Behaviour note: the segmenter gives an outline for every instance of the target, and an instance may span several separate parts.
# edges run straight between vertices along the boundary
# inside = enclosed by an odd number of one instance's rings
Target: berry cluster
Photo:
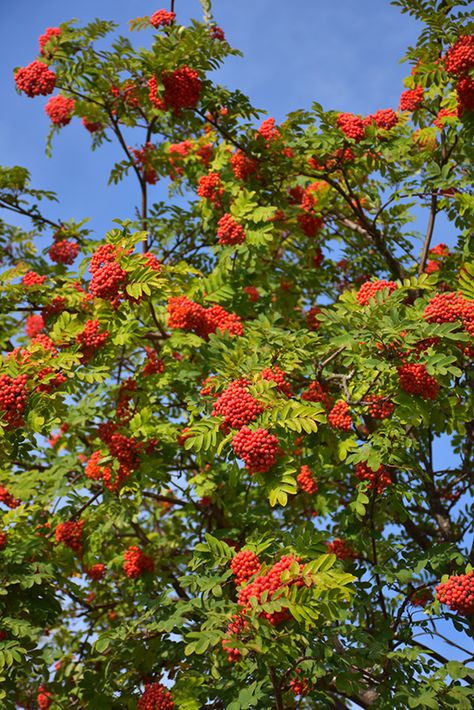
[[[97,121],[90,120],[89,118],[85,117],[82,118],[82,123],[85,128],[91,133],[95,133],[101,131],[103,128],[103,124]]]
[[[50,707],[53,701],[53,697],[51,693],[42,685],[38,688],[37,701],[39,710],[49,710]]]
[[[243,335],[243,326],[239,316],[227,312],[222,306],[216,305],[207,309],[183,296],[170,298],[168,302],[168,311],[169,315],[168,324],[170,328],[177,329],[183,329],[197,334],[206,339],[212,333],[219,331],[223,332],[227,331],[231,335]]]
[[[222,642],[222,648],[226,653],[229,662],[238,662],[241,658],[241,651],[232,645],[232,637],[238,638],[239,634],[246,629],[248,625],[243,615],[241,614],[235,614],[229,623],[226,630],[226,635]]]
[[[460,118],[466,111],[474,111],[474,80],[468,77],[465,77],[460,80],[456,86],[458,105],[457,113]]]
[[[412,605],[424,607],[433,600],[433,597],[431,589],[425,587],[414,590],[410,596],[410,601]]]
[[[103,346],[109,336],[109,332],[107,330],[100,332],[100,324],[98,320],[87,320],[83,330],[77,335],[76,340],[86,360],[88,360],[94,353],[98,349]]]
[[[315,494],[318,490],[318,486],[313,474],[309,467],[306,465],[301,465],[300,472],[297,476],[297,481],[301,489],[305,492],[311,495]]]
[[[250,600],[253,596],[260,602],[263,595],[267,592],[267,599],[278,598],[279,594],[283,589],[294,585],[301,586],[303,583],[299,577],[283,582],[281,577],[283,572],[290,569],[294,563],[299,563],[299,559],[290,554],[282,556],[279,561],[270,568],[266,573],[259,575],[251,582],[240,590],[238,596],[238,604],[246,609],[250,608]],[[282,611],[273,613],[263,612],[260,615],[265,618],[273,625],[277,625],[289,617],[289,613],[287,609],[283,609]],[[299,564],[300,571],[304,565]]]
[[[243,290],[247,295],[251,302],[256,302],[260,299],[260,295],[259,292],[257,288],[253,286],[247,286],[243,288]]]
[[[337,125],[347,137],[359,143],[365,136],[365,129],[363,120],[358,116],[351,113],[340,113],[337,118]]]
[[[425,308],[423,316],[429,323],[438,323],[455,322],[458,320],[462,320],[466,329],[470,333],[470,324],[474,319],[474,302],[466,299],[458,292],[446,292],[436,294],[429,302]]]
[[[305,401],[315,402],[319,402],[323,405],[326,410],[330,410],[333,405],[333,401],[331,397],[321,384],[317,381],[312,381],[308,387],[301,395],[301,399]]]
[[[381,494],[392,482],[391,476],[388,470],[382,465],[375,471],[370,468],[367,462],[361,462],[356,465],[355,470],[356,475],[359,480],[369,482],[368,488],[375,491],[377,494]]]
[[[457,76],[466,75],[474,65],[474,35],[464,35],[459,38],[454,45],[449,48],[444,58],[444,65],[447,72]]]
[[[367,395],[364,402],[368,403],[368,411],[370,416],[374,419],[380,420],[385,419],[391,416],[395,408],[394,402],[381,395]]]
[[[155,374],[161,374],[164,370],[165,366],[163,361],[158,356],[155,350],[148,346],[145,348],[146,354],[146,360],[142,372],[142,376],[149,376]]]
[[[307,696],[311,689],[311,686],[308,680],[303,676],[301,674],[297,668],[297,675],[290,680],[289,687],[292,692],[295,696]]]
[[[46,275],[40,275],[33,271],[29,271],[23,276],[22,281],[23,285],[30,287],[34,286],[41,285],[46,281]]]
[[[117,250],[112,244],[106,244],[100,246],[92,257],[89,266],[89,270],[92,276],[89,286],[89,291],[93,296],[109,300],[114,303],[122,294],[122,290],[127,281],[127,274],[116,260]]]
[[[407,111],[412,112],[418,109],[422,105],[424,96],[424,90],[422,86],[417,86],[413,89],[410,89],[405,91],[401,94],[400,99],[399,107],[401,111]]]
[[[258,130],[258,134],[259,134],[268,142],[280,137],[281,135],[279,131],[275,126],[275,118],[268,118],[262,122]]]
[[[46,51],[46,46],[53,37],[59,37],[61,34],[61,29],[57,27],[51,27],[46,29],[44,33],[38,38],[40,53],[43,56],[50,53]]]
[[[336,538],[331,542],[326,544],[328,554],[334,554],[337,558],[342,560],[349,559],[353,559],[357,557],[357,554],[353,548],[345,541],[340,538]]]
[[[15,75],[15,81],[17,88],[29,97],[34,97],[40,95],[48,95],[52,93],[55,87],[56,81],[56,75],[41,61],[35,60],[27,66],[19,69]]]
[[[145,689],[137,704],[137,710],[172,710],[175,706],[172,697],[171,692],[167,690],[162,684],[154,682],[145,685]],[[175,13],[167,13],[171,15]]]
[[[70,520],[61,523],[56,527],[55,536],[57,544],[62,543],[74,551],[78,556],[82,556],[83,550],[83,536],[84,520],[81,519],[76,521]]]
[[[462,615],[469,616],[474,614],[474,573],[472,570],[462,575],[451,576],[446,582],[442,583],[436,587],[436,597],[438,601],[449,606],[454,611]]]
[[[27,317],[25,327],[25,332],[28,337],[32,338],[39,334],[45,326],[44,318],[40,315],[34,314]]]
[[[285,380],[285,373],[277,366],[269,367],[262,370],[261,375],[263,379],[268,381],[275,382],[277,386],[276,390],[289,397],[292,395],[290,384]]]
[[[377,281],[365,282],[360,288],[357,294],[357,301],[362,305],[368,305],[369,301],[374,298],[375,294],[379,291],[386,289],[391,293],[396,290],[397,286],[394,281],[379,280]]]
[[[245,240],[245,232],[243,228],[230,214],[227,213],[219,220],[217,233],[218,239],[218,243],[222,245],[235,245],[242,244]]]
[[[220,205],[220,199],[224,191],[222,185],[219,173],[215,172],[211,172],[200,177],[197,193],[201,198],[206,199],[213,203],[216,206]]]
[[[243,460],[250,473],[265,473],[276,463],[277,459],[282,453],[277,438],[266,430],[261,428],[251,431],[246,425],[232,438],[232,446],[236,455]]]
[[[384,110],[379,110],[374,114],[367,117],[364,122],[367,124],[370,122],[374,122],[377,127],[384,130],[389,130],[395,126],[398,122],[398,116],[393,109],[382,109]]]
[[[258,168],[258,161],[254,159],[247,157],[243,151],[238,150],[231,156],[231,168],[236,179],[244,181],[256,172]]]
[[[12,509],[16,508],[20,505],[21,501],[13,497],[4,486],[0,486],[0,503],[2,503],[8,507]]]
[[[95,581],[99,581],[104,577],[106,568],[105,564],[101,563],[98,563],[87,569],[87,576],[91,579]]]
[[[123,553],[124,560],[123,569],[126,576],[132,579],[140,578],[145,572],[154,572],[154,563],[153,558],[143,553],[141,549],[137,546],[131,546]]]
[[[339,399],[329,413],[328,418],[329,423],[332,428],[344,431],[350,431],[352,427],[352,418],[349,407],[346,401]]]
[[[435,400],[439,391],[439,385],[435,378],[427,373],[425,365],[418,363],[406,363],[398,368],[400,387],[409,394],[422,397],[425,400]]]
[[[232,428],[240,429],[244,426],[255,420],[259,414],[263,413],[263,406],[246,390],[248,383],[246,380],[236,380],[229,385],[222,393],[216,401],[212,411],[212,416],[222,416],[224,419],[224,423]]]
[[[230,567],[235,577],[235,584],[238,586],[248,582],[251,577],[259,572],[261,568],[261,564],[257,555],[249,550],[240,550],[233,558],[231,562]]]
[[[23,415],[27,406],[28,397],[27,382],[27,375],[19,375],[13,378],[3,373],[0,377],[0,415],[8,425],[17,427],[23,425]]]
[[[65,126],[70,123],[74,111],[75,105],[74,99],[66,97],[60,94],[49,99],[45,107],[45,111],[53,125],[61,127]]]
[[[66,240],[59,240],[54,242],[48,250],[48,254],[51,260],[56,263],[61,263],[67,265],[72,265],[79,252],[79,247],[78,242]]]
[[[170,25],[174,22],[176,18],[176,14],[173,12],[167,11],[164,9],[160,9],[153,14],[150,18],[150,24],[156,29],[162,26]]]
[[[197,71],[185,66],[170,72],[163,72],[161,77],[164,88],[163,95],[163,101],[166,108],[171,109],[174,113],[178,113],[183,109],[195,109],[199,101],[201,90],[201,80]]]
[[[322,228],[324,224],[322,218],[306,212],[303,212],[297,216],[298,224],[305,235],[310,238],[314,238]]]
[[[317,306],[312,306],[306,314],[306,324],[308,329],[313,331],[317,331],[321,326],[321,322],[318,316],[322,313],[322,309]]]
[[[4,550],[7,546],[8,542],[8,537],[6,532],[0,532],[0,551]]]

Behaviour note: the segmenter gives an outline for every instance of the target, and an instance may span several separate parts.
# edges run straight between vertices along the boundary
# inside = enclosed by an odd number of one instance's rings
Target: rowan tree
[[[130,181],[130,213],[104,236],[61,214],[53,193],[35,188],[23,167],[1,168],[0,208],[31,220],[27,230],[1,222],[0,498],[2,517],[0,532],[0,650],[2,707],[94,709],[217,708],[471,708],[473,700],[472,648],[474,603],[473,549],[469,544],[474,429],[473,410],[474,300],[472,156],[474,93],[474,40],[468,0],[396,0],[392,3],[424,24],[418,42],[406,52],[407,73],[399,104],[362,116],[314,105],[291,113],[281,124],[257,111],[241,91],[216,84],[211,73],[236,51],[216,24],[205,0],[203,21],[182,25],[178,8],[150,10],[150,16],[133,20],[123,36],[112,22],[68,23],[46,29],[14,77],[19,93],[45,103],[49,153],[54,136],[78,120],[93,151],[112,140],[118,151],[109,182]],[[440,439],[449,450],[450,465],[441,469],[435,453]],[[441,214],[456,245],[448,248],[437,228]],[[427,218],[424,234],[411,224],[422,207]],[[169,184],[169,199],[157,201],[156,182]],[[139,47],[139,30],[154,40],[148,48]]]

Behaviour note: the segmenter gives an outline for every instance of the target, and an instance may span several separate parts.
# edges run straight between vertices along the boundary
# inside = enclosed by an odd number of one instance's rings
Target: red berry
[[[277,383],[276,390],[289,397],[292,395],[290,384],[285,380],[285,373],[277,366],[266,368],[261,372],[262,379],[269,381]]]
[[[439,385],[435,378],[427,374],[425,365],[417,363],[406,363],[398,368],[400,388],[409,394],[422,397],[425,400],[435,400],[439,391]]]
[[[368,481],[370,490],[374,489],[377,494],[381,494],[392,482],[391,475],[382,464],[375,472],[370,468],[367,462],[361,462],[356,465],[355,472],[358,479],[362,481]]]
[[[313,474],[309,467],[306,465],[301,465],[300,472],[297,477],[297,481],[301,489],[308,494],[313,495],[318,491],[318,486]]]
[[[345,541],[340,538],[336,538],[331,542],[326,544],[328,554],[335,554],[337,558],[342,560],[349,559],[353,559],[357,557],[357,554],[351,546]]]
[[[248,383],[244,380],[238,380],[233,382],[224,390],[215,403],[212,412],[212,416],[223,416],[225,424],[233,428],[239,429],[253,421],[264,411],[263,406],[247,391],[246,386]]]
[[[469,616],[474,614],[474,572],[471,570],[465,574],[450,577],[446,582],[442,583],[436,587],[436,597],[438,601],[449,606],[454,611],[465,616]]]
[[[424,96],[424,90],[422,86],[417,86],[413,89],[404,91],[400,96],[400,100],[399,107],[401,111],[407,111],[412,112],[419,108],[422,105]]]
[[[395,408],[394,403],[388,399],[380,395],[367,395],[365,398],[365,402],[369,402],[368,409],[370,416],[374,419],[382,420],[391,416]]]
[[[217,234],[218,238],[218,243],[224,245],[237,245],[243,243],[245,240],[245,232],[243,228],[231,215],[227,213],[219,220]]]
[[[4,486],[0,486],[0,503],[2,503],[8,507],[12,509],[17,508],[21,504],[20,500],[14,498],[8,491]]]
[[[54,262],[68,265],[72,265],[79,252],[79,246],[77,242],[65,240],[60,241],[55,241],[50,247],[48,252],[50,259]]]
[[[83,552],[83,536],[84,520],[81,519],[76,521],[69,520],[59,524],[56,528],[55,536],[57,544],[62,543],[74,551],[78,556],[82,556]]]
[[[337,124],[346,136],[356,142],[360,142],[365,136],[365,128],[361,118],[351,113],[340,113],[337,118]]]
[[[231,166],[234,176],[239,180],[246,180],[258,170],[258,161],[254,159],[247,157],[244,151],[238,150],[231,156]]]
[[[397,286],[394,281],[379,280],[377,281],[365,282],[360,288],[357,294],[357,300],[362,305],[368,305],[369,301],[374,298],[376,293],[381,290],[388,289],[390,294],[391,293],[396,290]]]
[[[447,72],[458,76],[467,74],[474,65],[474,35],[465,35],[458,38],[455,44],[448,49],[444,58],[444,64]]]
[[[58,126],[65,126],[70,123],[74,111],[75,105],[74,99],[66,97],[60,94],[49,99],[45,107],[45,112],[49,117],[52,124]]]
[[[34,97],[40,95],[46,95],[51,94],[55,87],[56,81],[56,75],[41,61],[35,60],[27,66],[19,69],[15,75],[15,81],[18,89],[30,97]]]
[[[248,427],[244,426],[232,439],[232,446],[236,455],[243,460],[250,473],[265,473],[276,463],[277,459],[282,453],[277,438],[266,430],[261,428],[251,431]]]
[[[28,400],[27,375],[19,375],[13,378],[3,373],[0,377],[0,416],[8,425],[16,427],[22,426],[24,422],[23,415],[26,409]]]
[[[176,18],[176,13],[167,11],[164,8],[155,12],[150,18],[150,23],[156,30],[161,26],[165,26],[170,25],[174,22]]]
[[[249,550],[242,550],[233,557],[230,567],[235,577],[235,582],[237,586],[247,582],[251,577],[259,572],[261,568],[261,564],[257,555]]]
[[[352,427],[352,418],[348,403],[340,399],[333,407],[328,415],[328,421],[332,428],[344,431],[350,431]]]
[[[95,581],[101,580],[104,576],[106,568],[105,564],[101,563],[98,563],[87,569],[87,576],[91,579]]]
[[[138,546],[131,546],[123,553],[124,560],[123,569],[126,576],[132,579],[135,579],[142,576],[146,572],[154,572],[154,563],[153,558],[143,553]]]
[[[209,200],[211,202],[217,207],[220,203],[220,199],[224,191],[222,185],[219,173],[215,172],[212,172],[200,177],[197,193],[201,198]]]
[[[52,51],[47,51],[47,47],[46,47],[52,38],[61,36],[61,29],[57,27],[51,27],[46,29],[44,33],[40,36],[38,42],[39,42],[40,54],[44,56],[53,53]]]

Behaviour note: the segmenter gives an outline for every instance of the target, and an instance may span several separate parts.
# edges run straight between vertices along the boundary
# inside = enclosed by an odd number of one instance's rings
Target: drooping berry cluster
[[[83,330],[77,336],[76,340],[80,347],[85,359],[88,360],[94,353],[98,349],[103,346],[109,337],[109,333],[107,330],[100,332],[100,322],[97,320],[87,320]]]
[[[28,400],[27,379],[27,375],[19,375],[15,377],[11,377],[3,373],[0,377],[0,416],[8,425],[17,427],[23,425],[23,416],[26,409]]]
[[[20,500],[14,498],[4,486],[0,486],[0,503],[2,503],[8,507],[12,509],[17,508],[21,504]]]
[[[87,576],[91,579],[95,581],[99,581],[104,577],[106,568],[105,564],[101,563],[96,563],[96,564],[87,569]]]
[[[352,427],[352,418],[349,406],[345,400],[339,400],[330,411],[328,415],[328,421],[332,428],[344,431],[350,431]]]
[[[124,557],[123,569],[126,576],[132,579],[140,578],[145,572],[154,572],[154,561],[152,557],[147,555],[137,546],[130,546],[124,553],[123,557]]]
[[[354,549],[347,542],[340,538],[335,538],[333,541],[326,544],[327,552],[330,554],[334,554],[337,558],[342,560],[349,559],[353,559],[358,556]]]
[[[367,395],[364,402],[369,403],[368,408],[368,412],[373,419],[382,420],[391,416],[395,408],[394,402],[381,395]]]
[[[303,697],[309,694],[311,689],[311,685],[308,680],[300,672],[298,668],[295,677],[290,680],[289,685],[290,689],[295,696],[299,696]]]
[[[424,90],[422,86],[417,86],[413,89],[410,89],[405,91],[401,94],[400,99],[399,107],[401,111],[407,111],[412,112],[418,109],[422,105],[424,96]]]
[[[66,97],[60,94],[50,98],[45,107],[45,111],[53,125],[61,127],[68,125],[70,122],[74,111],[75,105],[74,99]]]
[[[48,250],[48,254],[51,260],[56,263],[61,263],[67,265],[72,265],[79,252],[79,247],[78,242],[66,240],[59,240],[54,242]]]
[[[448,49],[444,58],[444,65],[447,72],[457,76],[466,75],[474,65],[474,35],[465,35],[458,38],[455,44]]]
[[[305,401],[319,402],[323,405],[326,410],[330,410],[333,404],[333,401],[330,395],[318,381],[312,381],[308,387],[301,395],[301,399]]]
[[[40,275],[33,271],[29,271],[23,276],[22,281],[23,285],[30,287],[34,286],[41,285],[46,281],[46,275]]]
[[[322,228],[324,224],[323,219],[315,215],[303,212],[297,216],[298,224],[305,235],[310,238],[314,238]]]
[[[61,36],[61,29],[58,27],[48,27],[45,31],[38,39],[40,54],[44,56],[45,55],[51,53],[46,50],[46,46],[52,38]]]
[[[264,120],[258,129],[258,133],[268,142],[281,137],[281,135],[277,127],[275,127],[275,119],[271,117]]]
[[[308,494],[313,495],[318,491],[318,486],[313,474],[310,468],[306,465],[302,465],[299,473],[297,476],[297,481],[301,489]]]
[[[164,88],[163,95],[163,101],[166,108],[171,109],[174,113],[178,113],[183,109],[192,109],[197,107],[200,98],[201,90],[201,80],[197,71],[187,66],[184,66],[170,72],[163,72],[161,77]]]
[[[122,294],[122,290],[127,281],[127,273],[120,265],[116,259],[118,252],[117,248],[110,244],[100,245],[92,257],[89,266],[89,270],[92,276],[89,286],[89,290],[92,295],[115,302]]]
[[[7,546],[8,542],[8,536],[6,532],[0,531],[0,551],[4,550]]]
[[[278,562],[273,565],[267,572],[259,575],[251,582],[247,585],[241,588],[238,595],[238,604],[245,609],[250,609],[250,600],[253,596],[260,602],[263,595],[266,591],[268,600],[281,596],[283,589],[294,585],[301,586],[303,581],[298,577],[291,578],[287,581],[283,582],[281,577],[283,572],[290,569],[294,563],[298,563],[300,572],[304,565],[299,564],[299,559],[291,555],[283,555]],[[260,616],[265,617],[272,625],[278,625],[289,617],[289,613],[286,608],[281,611],[272,613],[265,612],[261,612]]]
[[[247,295],[252,302],[257,302],[260,298],[260,294],[258,290],[255,286],[247,286],[243,288],[243,290]]]
[[[40,315],[34,314],[27,317],[25,327],[25,332],[28,337],[32,338],[39,334],[45,326],[44,318]]]
[[[374,490],[377,494],[381,494],[392,482],[391,476],[388,470],[382,465],[375,471],[370,468],[367,462],[361,462],[356,465],[355,472],[358,479],[362,481],[369,481],[369,490]]]
[[[74,551],[78,556],[82,556],[83,552],[83,538],[84,520],[81,519],[76,521],[70,520],[58,524],[55,533],[56,543],[62,543]]]
[[[56,81],[56,75],[41,61],[35,60],[27,66],[19,69],[15,75],[15,81],[17,88],[29,97],[34,97],[40,95],[48,95],[52,93],[55,87]]]
[[[222,245],[235,245],[242,244],[245,240],[245,232],[243,228],[230,214],[227,213],[219,220],[217,233],[218,239],[218,243]]]
[[[456,86],[458,105],[457,113],[460,118],[466,112],[474,111],[474,80],[466,76],[459,81]]]
[[[461,293],[457,292],[445,292],[436,294],[429,302],[425,308],[423,315],[426,321],[433,323],[441,323],[461,321],[468,332],[474,334],[472,326],[474,322],[474,301],[470,301],[463,297]]]
[[[239,586],[244,583],[248,582],[251,577],[259,572],[261,568],[261,564],[257,555],[249,550],[240,550],[233,558],[231,562],[230,567],[235,577],[235,584]]]
[[[376,293],[387,288],[391,294],[397,287],[396,283],[392,281],[380,280],[377,281],[365,282],[360,288],[357,294],[357,300],[362,305],[367,305],[370,300],[374,298]]]
[[[365,136],[365,127],[362,118],[351,113],[340,113],[337,118],[337,125],[347,137],[359,143]]]
[[[321,308],[317,306],[312,306],[306,314],[306,324],[308,329],[314,331],[319,330],[321,326],[321,322],[319,316],[322,312]]]
[[[142,376],[149,376],[155,374],[160,374],[164,371],[165,367],[163,360],[159,358],[155,350],[148,346],[145,348],[146,354],[146,360],[142,372]]]
[[[376,112],[377,113],[372,114],[365,119],[364,123],[368,124],[374,122],[377,127],[384,130],[389,130],[395,126],[398,122],[398,117],[396,113],[393,109],[383,109]]]
[[[170,25],[174,22],[176,18],[176,14],[173,12],[167,11],[164,9],[160,9],[153,14],[150,18],[150,23],[156,30],[161,26],[165,26]]]
[[[220,176],[218,172],[211,172],[200,177],[197,193],[201,198],[208,200],[216,206],[220,205],[220,200],[223,193],[224,192]]]
[[[38,688],[37,701],[39,710],[49,710],[50,707],[53,701],[53,697],[50,691],[46,690],[46,688],[42,685]]]
[[[422,397],[425,400],[435,400],[439,391],[439,385],[435,378],[427,373],[425,365],[420,363],[406,363],[398,368],[400,388],[409,394]]]
[[[82,119],[82,123],[85,128],[92,134],[100,131],[103,129],[103,125],[101,122],[92,120],[90,118],[84,117]]]
[[[145,689],[137,704],[137,710],[172,710],[175,706],[174,701],[173,703],[171,692],[166,689],[162,684],[155,682],[146,684]]]
[[[233,428],[239,429],[253,421],[263,412],[263,406],[247,391],[248,381],[241,379],[230,383],[217,399],[212,410],[212,416],[223,416],[225,424]]]
[[[240,650],[233,645],[235,642],[233,638],[238,639],[239,635],[249,626],[242,613],[233,615],[233,616],[227,627],[225,637],[222,641],[222,647],[227,656],[229,662],[236,662],[240,661],[242,655]]]
[[[246,425],[232,438],[232,446],[236,455],[243,460],[250,473],[265,473],[275,464],[279,456],[282,454],[277,437],[266,430],[261,428],[252,431]]]
[[[231,156],[231,166],[234,176],[239,180],[246,180],[258,170],[258,164],[257,160],[247,157],[243,151],[238,150]]]
[[[277,386],[276,390],[289,397],[292,395],[290,384],[286,381],[285,374],[278,365],[273,367],[269,367],[262,370],[261,375],[263,379],[268,381],[275,382]]]
[[[221,306],[217,305],[206,308],[194,302],[183,296],[170,298],[168,302],[168,311],[169,315],[168,322],[169,327],[175,329],[181,329],[196,333],[206,339],[210,333],[214,333],[218,330],[223,332],[227,331],[231,335],[242,335],[243,331],[243,326],[241,320],[237,315],[229,313]]]
[[[445,582],[436,587],[436,597],[438,601],[449,606],[454,611],[465,616],[469,616],[474,614],[474,572],[471,570],[465,574],[452,576]]]

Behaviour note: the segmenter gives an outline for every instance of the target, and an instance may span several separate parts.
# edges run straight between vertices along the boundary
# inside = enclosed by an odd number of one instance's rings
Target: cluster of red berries
[[[241,658],[241,651],[233,646],[233,642],[232,637],[238,638],[242,631],[244,631],[248,625],[243,615],[244,614],[235,614],[232,618],[227,627],[225,637],[222,641],[222,648],[226,653],[229,662],[238,662]]]
[[[231,168],[236,179],[244,181],[256,172],[258,168],[258,161],[254,159],[247,157],[243,151],[238,150],[231,156]]]
[[[150,24],[156,29],[162,26],[166,26],[170,25],[174,22],[176,18],[176,14],[173,12],[167,11],[164,9],[160,9],[153,14],[150,18]]]
[[[40,383],[37,388],[38,391],[50,393],[67,382],[67,377],[61,372],[56,371],[53,367],[48,366],[41,369],[38,373],[38,379]]]
[[[34,314],[27,317],[25,327],[25,332],[28,337],[32,338],[39,334],[45,326],[44,318],[40,315]]]
[[[243,288],[243,290],[247,295],[252,302],[257,302],[260,298],[260,294],[257,288],[253,286],[247,286]]]
[[[294,563],[299,563],[299,559],[290,554],[282,556],[279,561],[272,566],[266,573],[257,576],[252,582],[240,589],[238,596],[238,604],[246,609],[250,608],[250,600],[253,596],[260,602],[263,595],[267,592],[267,599],[269,600],[281,590],[285,587],[289,587],[295,585],[300,587],[303,583],[299,577],[283,582],[282,577],[283,572],[290,569]],[[278,625],[289,617],[289,613],[286,608],[281,611],[272,613],[262,612],[260,615],[267,619],[272,625]],[[303,565],[299,564],[299,570],[303,569]]]
[[[300,696],[302,697],[308,695],[311,689],[311,686],[308,680],[297,670],[297,675],[290,680],[289,687],[292,692],[295,696]]]
[[[369,414],[373,419],[382,420],[391,416],[395,408],[394,402],[381,395],[367,395],[364,402],[368,403],[368,410]]]
[[[321,308],[317,306],[312,306],[306,314],[306,324],[308,329],[314,331],[319,330],[321,326],[321,322],[319,316],[322,312]]]
[[[49,99],[45,107],[45,111],[53,125],[60,127],[65,126],[69,124],[73,115],[75,104],[74,99],[66,97],[60,94]]]
[[[330,554],[334,554],[337,558],[342,560],[349,559],[353,559],[357,557],[357,554],[353,548],[345,541],[340,538],[335,538],[333,541],[326,544],[327,552]]]
[[[94,121],[86,117],[82,117],[82,123],[85,128],[91,133],[95,133],[100,131],[104,128],[102,123],[98,121]]]
[[[89,266],[89,270],[92,276],[89,286],[89,291],[93,296],[109,300],[114,303],[122,294],[122,290],[126,283],[128,278],[127,273],[116,260],[117,250],[110,244],[100,246],[91,259]]]
[[[297,216],[297,220],[300,227],[304,234],[309,238],[313,238],[317,235],[324,225],[322,218],[306,212],[303,212]]]
[[[160,374],[164,371],[165,367],[163,360],[159,358],[156,352],[153,348],[147,346],[145,347],[146,355],[146,360],[142,372],[142,376],[149,376],[155,374]]]
[[[392,482],[391,476],[388,470],[382,465],[375,471],[370,468],[367,462],[361,462],[356,465],[355,470],[356,475],[359,480],[368,482],[369,484],[368,488],[375,491],[377,494],[381,494]]]
[[[425,365],[418,363],[406,363],[398,368],[400,387],[409,394],[422,397],[425,400],[435,400],[439,391],[439,385],[435,378],[427,373]]]
[[[48,67],[45,63],[35,60],[27,66],[19,69],[15,75],[15,81],[17,88],[29,97],[34,97],[40,95],[48,95],[52,93],[55,87],[56,81],[56,75]]]
[[[231,562],[230,567],[235,577],[235,584],[238,586],[247,582],[251,577],[259,572],[261,568],[261,564],[257,555],[249,550],[240,550],[233,558]]]
[[[51,693],[42,685],[38,688],[37,701],[39,710],[49,710],[50,707],[53,701],[53,697]]]
[[[261,428],[252,431],[246,425],[232,438],[232,446],[235,453],[239,458],[243,460],[250,473],[265,473],[275,464],[279,456],[282,454],[277,437],[266,430]]]
[[[469,77],[464,77],[457,83],[456,87],[458,106],[457,114],[460,118],[465,112],[474,110],[474,81]]]
[[[454,611],[462,615],[469,616],[474,614],[474,573],[472,570],[462,575],[451,576],[446,582],[442,583],[436,587],[436,597],[438,601],[449,606]]]
[[[53,37],[59,37],[61,34],[61,29],[57,27],[51,27],[46,29],[44,33],[40,36],[38,40],[39,44],[40,54],[43,55],[47,54],[46,50],[46,46]]]
[[[0,532],[0,551],[4,550],[7,546],[8,542],[8,537],[6,532]]]
[[[378,110],[377,112],[366,117],[363,121],[365,125],[369,125],[370,123],[374,122],[377,127],[384,130],[389,130],[395,126],[398,122],[398,117],[396,113],[393,109],[384,109],[382,110]]]
[[[328,418],[329,423],[332,428],[344,431],[350,431],[352,427],[352,418],[349,406],[346,401],[339,399],[329,413]]]
[[[23,285],[29,287],[42,285],[46,280],[46,275],[40,275],[33,271],[29,271],[23,276],[22,281]]]
[[[313,474],[310,468],[306,465],[301,465],[300,472],[297,476],[297,481],[301,489],[308,494],[313,495],[318,491],[318,486]]]
[[[140,454],[140,444],[132,437],[128,437],[119,433],[114,433],[110,438],[108,445],[111,455],[118,459],[120,464],[134,471],[139,466]]]
[[[56,527],[55,536],[57,544],[62,543],[74,551],[78,556],[82,556],[83,550],[83,536],[84,520],[81,519],[76,521],[70,520],[61,523]]]
[[[365,282],[360,288],[357,294],[357,300],[362,305],[368,305],[369,301],[374,298],[377,292],[386,289],[391,293],[396,290],[397,286],[395,282],[383,280]]]
[[[14,498],[4,486],[0,486],[0,503],[2,503],[8,507],[12,509],[16,508],[20,505],[20,501]]]
[[[222,245],[235,245],[242,244],[245,240],[245,232],[243,228],[230,214],[227,213],[219,220],[217,233],[218,239],[218,243]]]
[[[333,403],[333,401],[330,395],[318,381],[314,381],[309,384],[307,389],[301,394],[301,399],[305,401],[318,402],[322,404],[326,410],[331,410]]]
[[[424,97],[424,90],[422,86],[417,86],[413,89],[410,89],[405,91],[401,94],[400,99],[399,107],[401,111],[407,111],[412,112],[418,109],[422,105]]]
[[[106,330],[100,332],[100,322],[97,320],[87,320],[83,330],[77,335],[76,340],[80,347],[85,359],[88,360],[94,353],[98,349],[104,345],[109,336],[109,332]]]
[[[268,381],[275,382],[277,386],[276,390],[289,397],[292,395],[290,384],[286,381],[285,374],[278,365],[273,367],[269,367],[262,370],[261,375],[263,379]]]
[[[154,75],[148,82],[150,100],[155,107],[161,110],[171,110],[175,113],[179,113],[183,109],[191,109],[196,108],[200,98],[201,90],[201,80],[197,71],[187,66],[184,66],[173,71],[168,72],[164,71],[161,75],[161,79],[163,86],[163,90],[162,97],[158,96],[158,82]]]
[[[87,569],[87,576],[91,579],[95,581],[99,581],[104,577],[106,568],[105,564],[101,563],[96,563],[96,564]]]
[[[220,176],[218,172],[211,172],[200,177],[197,193],[201,198],[208,200],[216,206],[220,205],[220,200],[223,193],[224,192]]]
[[[171,692],[167,690],[162,684],[154,682],[145,684],[145,689],[137,704],[137,710],[172,710],[175,706],[172,697]]]
[[[464,298],[460,292],[445,292],[436,294],[429,302],[424,311],[424,317],[428,322],[437,323],[455,322],[460,319],[468,332],[474,335],[474,301],[470,301]]]
[[[51,260],[56,263],[61,263],[67,265],[72,265],[79,252],[79,247],[78,242],[66,240],[59,240],[54,242],[48,250],[48,254]]]
[[[154,561],[152,557],[145,554],[143,552],[138,546],[131,546],[123,553],[124,560],[123,569],[126,576],[132,579],[140,578],[145,572],[154,572]]]
[[[431,589],[425,587],[414,590],[410,596],[410,601],[413,606],[420,606],[424,607],[433,600],[433,597]]]
[[[464,35],[459,38],[454,45],[449,48],[444,58],[444,65],[447,72],[457,76],[466,75],[474,65],[474,35]]]
[[[169,315],[168,322],[169,327],[175,329],[181,329],[196,333],[205,339],[212,333],[219,331],[223,332],[227,331],[231,335],[243,335],[243,325],[238,315],[227,312],[222,306],[216,305],[206,308],[194,302],[183,296],[170,298],[168,302],[168,311]]]
[[[337,125],[347,137],[359,143],[365,136],[365,127],[362,118],[351,113],[340,113],[337,118]]]
[[[212,416],[223,416],[225,424],[233,428],[239,429],[253,421],[263,412],[263,406],[247,391],[248,381],[243,379],[239,379],[229,384],[215,402],[212,412]]]
[[[280,137],[281,135],[279,131],[275,126],[275,118],[268,118],[262,122],[258,130],[258,134],[262,136],[268,142]]]
[[[26,409],[28,400],[27,379],[27,375],[19,375],[15,377],[11,377],[3,373],[0,377],[0,415],[8,425],[17,427],[22,425],[23,421],[23,415]]]

